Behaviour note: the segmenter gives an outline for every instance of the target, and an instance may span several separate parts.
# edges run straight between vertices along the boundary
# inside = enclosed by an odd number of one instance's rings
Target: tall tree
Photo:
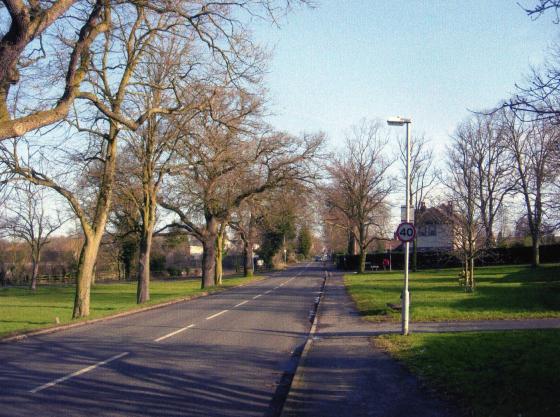
[[[128,199],[136,209],[136,213],[130,213],[133,219],[138,219],[138,260],[136,269],[137,277],[137,303],[149,302],[150,260],[154,229],[156,225],[157,196],[164,178],[172,169],[177,144],[182,134],[179,127],[171,121],[171,116],[159,114],[151,114],[146,120],[143,126],[136,131],[127,132],[124,136],[126,158],[121,158],[121,171],[118,175],[117,183],[122,198]],[[176,79],[182,79],[181,103],[190,102],[190,106],[182,106],[181,117],[187,120],[204,106],[205,98],[201,90],[199,78],[201,74],[193,75],[196,63],[190,62],[191,44],[179,42],[173,37],[152,45],[151,59],[144,60],[138,69],[138,79],[143,80],[137,83],[136,95],[130,100],[139,113],[143,114],[155,108],[170,108],[176,104],[176,91],[170,86],[177,85]],[[158,50],[160,59],[154,59]],[[198,105],[193,104],[198,100]]]
[[[326,190],[327,205],[336,217],[344,219],[347,224],[347,229],[355,238],[359,247],[359,256],[358,273],[364,273],[365,265],[367,249],[375,239],[387,239],[388,198],[393,186],[388,173],[388,169],[391,164],[390,160],[385,153],[386,139],[382,137],[381,125],[378,123],[362,121],[359,125],[352,127],[350,135],[346,138],[345,147],[340,154],[331,158],[327,167],[330,182]]]
[[[540,242],[542,235],[544,221],[549,214],[548,210],[553,202],[554,195],[551,191],[558,178],[559,173],[557,169],[558,145],[560,141],[560,133],[558,126],[545,121],[522,122],[513,112],[504,112],[502,120],[503,130],[510,157],[510,162],[516,172],[517,180],[516,191],[522,197],[532,242],[532,265],[536,267],[540,264]]]
[[[476,285],[474,272],[475,260],[484,246],[483,239],[485,235],[478,204],[478,186],[475,172],[472,168],[475,163],[476,156],[473,149],[470,145],[469,137],[464,135],[460,126],[452,137],[452,141],[447,150],[446,172],[447,176],[443,179],[447,189],[447,197],[451,204],[446,207],[447,224],[451,225],[453,244],[458,251],[463,264],[463,271],[465,288],[469,291],[474,291]]]
[[[498,216],[504,207],[504,200],[512,191],[515,185],[515,177],[511,162],[509,158],[500,120],[500,114],[487,115],[481,114],[476,114],[461,124],[456,130],[456,134],[460,139],[465,152],[472,154],[471,169],[475,177],[477,192],[475,203],[479,211],[485,235],[485,246],[494,246],[496,241],[495,230],[495,224]]]

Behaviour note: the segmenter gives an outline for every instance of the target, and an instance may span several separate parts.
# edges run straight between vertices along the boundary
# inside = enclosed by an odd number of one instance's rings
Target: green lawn
[[[21,288],[8,288],[0,289],[0,337],[34,329],[48,327],[56,325],[55,321],[57,316],[61,323],[67,323],[72,321],[71,317],[74,297],[74,286],[40,286],[35,293],[30,290]],[[151,299],[149,303],[140,306],[136,305],[136,283],[112,283],[95,285],[92,289],[90,314],[89,319],[97,318],[114,314],[120,312],[201,293],[200,280],[179,280],[175,281],[152,281],[150,287]],[[210,289],[209,292],[242,284],[260,278],[224,277],[223,286],[219,288]]]
[[[560,265],[555,264],[533,269],[528,266],[505,266],[477,268],[475,272],[477,285],[475,292],[467,294],[458,283],[459,269],[448,269],[428,270],[412,273],[410,279],[411,321],[430,321],[534,318],[553,317],[560,317]],[[345,282],[360,311],[371,321],[400,320],[400,312],[393,312],[386,303],[400,304],[400,295],[403,284],[403,271],[397,271],[392,273],[378,272],[364,275],[352,274],[345,276]]]
[[[374,339],[374,343],[390,352],[393,356],[402,361],[430,387],[458,401],[471,417],[560,417],[560,356],[557,349],[560,344],[560,330],[536,330],[530,331],[487,332],[432,334],[416,334],[409,336],[384,335]]]

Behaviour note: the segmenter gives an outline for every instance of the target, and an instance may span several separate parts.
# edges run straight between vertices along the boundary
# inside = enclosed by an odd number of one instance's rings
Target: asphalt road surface
[[[297,358],[294,354],[304,343],[310,327],[308,316],[321,285],[325,273],[318,262],[277,273],[262,281],[221,293],[121,318],[0,345],[0,416],[236,416],[274,416],[286,392],[286,382],[295,368]]]

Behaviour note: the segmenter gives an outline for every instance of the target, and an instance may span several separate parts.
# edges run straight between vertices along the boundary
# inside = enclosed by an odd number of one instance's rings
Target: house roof
[[[416,214],[416,225],[431,224],[446,224],[451,222],[456,215],[454,212],[452,203],[444,203],[434,207],[427,208],[423,202],[421,207]]]

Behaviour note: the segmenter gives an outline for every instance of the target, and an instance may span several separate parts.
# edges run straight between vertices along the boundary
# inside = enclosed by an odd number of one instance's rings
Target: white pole
[[[408,335],[409,331],[409,256],[409,244],[408,240],[405,244],[404,277],[404,286],[402,300],[402,335]],[[406,185],[405,208],[406,212],[405,219],[407,223],[410,221],[409,205],[410,187],[410,121],[406,123]]]

